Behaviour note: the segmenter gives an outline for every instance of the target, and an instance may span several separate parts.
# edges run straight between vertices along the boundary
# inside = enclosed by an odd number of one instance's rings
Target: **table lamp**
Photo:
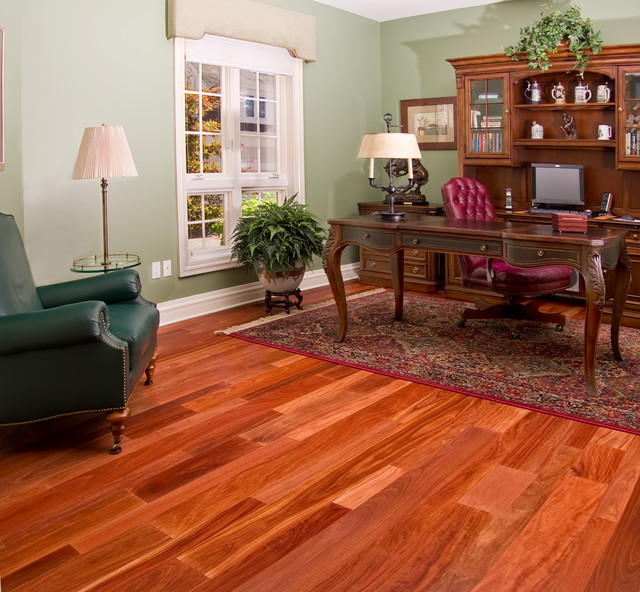
[[[388,212],[376,212],[379,217],[397,219],[404,217],[404,212],[394,212],[395,192],[408,189],[413,185],[413,167],[412,158],[421,159],[421,153],[415,135],[407,133],[391,133],[390,129],[392,117],[388,112],[383,118],[387,126],[387,133],[370,133],[364,135],[357,158],[369,158],[369,182],[372,187],[385,191],[388,195],[387,199],[389,206]],[[407,159],[408,171],[408,185],[395,187],[393,183],[393,161],[397,159]],[[375,185],[374,164],[376,158],[389,159],[389,186]]]
[[[109,126],[104,124],[98,127],[89,127],[85,129],[71,179],[101,179],[102,197],[103,232],[103,259],[101,264],[107,271],[110,265],[108,243],[107,198],[107,177],[124,177],[137,176],[137,171],[122,126]]]

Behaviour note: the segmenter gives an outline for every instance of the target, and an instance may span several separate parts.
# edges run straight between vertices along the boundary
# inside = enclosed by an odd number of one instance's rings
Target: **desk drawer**
[[[386,254],[364,251],[362,253],[362,269],[368,272],[378,273],[390,276],[391,270],[390,257]],[[414,277],[418,277],[424,279],[428,279],[427,275],[428,271],[427,261],[410,258],[405,258],[403,270],[405,278]]]
[[[361,246],[376,249],[383,249],[392,248],[395,243],[395,237],[394,233],[379,231],[364,230],[356,227],[342,227],[342,233],[343,241],[353,242]]]
[[[474,239],[463,237],[452,237],[440,236],[432,234],[428,235],[420,234],[404,233],[401,239],[402,245],[409,249],[422,249],[446,252],[483,255],[488,256],[501,256],[502,252],[502,241],[497,241]]]
[[[537,245],[513,244],[507,242],[505,245],[505,258],[509,261],[514,263],[533,264],[539,262],[546,265],[551,265],[557,262],[562,262],[566,263],[571,261],[579,264],[581,259],[579,250],[556,248],[548,248]]]

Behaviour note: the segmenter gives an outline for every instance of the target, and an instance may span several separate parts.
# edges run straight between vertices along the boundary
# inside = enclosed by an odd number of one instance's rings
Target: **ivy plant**
[[[581,17],[580,8],[574,4],[569,4],[565,10],[551,10],[551,6],[545,5],[540,19],[530,26],[521,28],[519,41],[515,44],[503,48],[506,55],[516,61],[520,59],[519,52],[527,52],[530,68],[538,68],[543,71],[548,70],[550,66],[549,53],[556,53],[563,42],[568,44],[568,49],[576,58],[574,69],[578,71],[578,76],[582,78],[589,59],[589,52],[596,54],[601,50],[603,42],[600,31],[595,31],[591,19]]]

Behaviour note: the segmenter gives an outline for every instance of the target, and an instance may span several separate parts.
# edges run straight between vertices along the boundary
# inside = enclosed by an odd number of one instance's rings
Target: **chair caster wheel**
[[[466,321],[463,319],[459,319],[457,323],[457,326],[461,328],[464,328],[466,324]]]
[[[557,324],[556,327],[556,331],[561,332],[564,330],[564,326],[560,324]]]

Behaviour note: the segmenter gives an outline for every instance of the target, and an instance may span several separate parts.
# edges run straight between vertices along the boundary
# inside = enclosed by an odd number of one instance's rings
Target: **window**
[[[176,91],[176,153],[180,275],[185,276],[232,267],[236,264],[230,260],[230,239],[238,219],[263,199],[274,199],[280,202],[295,192],[303,202],[302,61],[290,56],[286,49],[206,35],[202,40],[175,39]]]

